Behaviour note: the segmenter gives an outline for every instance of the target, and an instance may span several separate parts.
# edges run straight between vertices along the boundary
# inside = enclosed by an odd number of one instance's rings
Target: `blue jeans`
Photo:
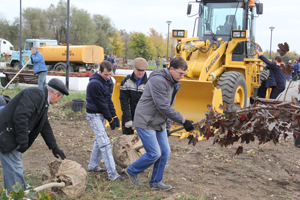
[[[47,71],[43,72],[40,72],[38,75],[38,87],[40,87],[44,88],[46,84],[46,81]]]
[[[87,119],[95,134],[95,140],[92,152],[90,159],[90,162],[88,166],[88,170],[93,170],[98,166],[99,166],[102,156],[107,170],[109,180],[115,179],[114,178],[119,175],[116,170],[114,159],[111,150],[111,146],[110,141],[106,133],[105,128],[105,120],[103,115],[99,113],[87,113]]]
[[[23,186],[24,191],[26,190],[26,186],[23,174],[22,163],[22,153],[16,150],[12,150],[14,151],[8,153],[4,153],[0,152],[0,158],[3,170],[4,186],[5,189],[10,189],[8,190],[13,191],[13,186],[18,182],[22,184]]]
[[[156,186],[162,182],[164,172],[166,164],[169,158],[171,152],[166,130],[161,131],[157,131],[153,130],[143,129],[136,127],[136,129],[145,149],[146,153],[144,154],[137,160],[129,166],[128,165],[127,172],[133,176],[137,176],[141,172],[145,170],[154,164],[151,180],[149,182],[150,186]]]

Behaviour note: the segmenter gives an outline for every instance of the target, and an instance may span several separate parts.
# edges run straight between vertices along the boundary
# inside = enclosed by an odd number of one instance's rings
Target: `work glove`
[[[109,124],[111,128],[111,130],[114,130],[117,126],[116,127],[117,123],[117,122],[113,120],[109,123]]]
[[[186,120],[183,125],[184,125],[184,127],[186,131],[190,131],[194,129],[194,126],[192,125],[193,121],[189,120]]]
[[[15,149],[18,151],[22,153],[24,153],[28,148],[28,144],[26,143],[22,144],[19,144],[17,148]]]
[[[114,122],[116,123],[116,127],[120,127],[120,121],[117,116],[113,118]]]
[[[167,130],[167,135],[169,138],[170,134],[170,130]]]
[[[55,157],[58,158],[60,157],[63,161],[66,157],[63,151],[61,150],[57,147],[56,147],[52,149],[52,152]]]
[[[133,126],[133,121],[131,120],[127,122],[126,121],[125,126],[127,128],[132,128]]]
[[[112,114],[113,118],[113,119],[116,123],[116,127],[120,127],[120,121],[115,113]]]

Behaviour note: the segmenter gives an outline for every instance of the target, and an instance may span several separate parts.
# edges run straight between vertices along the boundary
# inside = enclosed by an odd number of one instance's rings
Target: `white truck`
[[[11,55],[14,50],[14,46],[8,41],[4,39],[0,38],[0,58],[2,54],[3,56],[4,54],[8,56],[12,56]]]

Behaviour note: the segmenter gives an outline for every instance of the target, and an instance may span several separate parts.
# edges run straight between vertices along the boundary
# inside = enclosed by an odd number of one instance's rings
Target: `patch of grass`
[[[41,185],[42,185],[41,181],[42,179],[43,171],[33,171],[31,172],[27,170],[24,173],[24,178],[28,188],[29,185],[30,187],[31,185],[32,189]]]
[[[206,197],[202,195],[197,197],[193,197],[192,195],[188,194],[181,196],[177,198],[174,199],[179,200],[207,200],[207,198]]]
[[[66,116],[67,115],[71,113],[75,113],[74,112],[71,108],[67,108],[65,111]]]
[[[153,70],[157,69],[157,66],[155,65],[148,65],[148,68],[146,69]],[[161,68],[162,68],[162,66],[158,67]]]
[[[252,168],[255,166],[244,164],[246,163],[237,162],[232,165],[237,166],[241,166],[247,168]]]
[[[85,100],[86,98],[86,93],[80,93],[74,92],[70,92],[70,94],[68,96],[64,95],[62,99],[61,98],[60,103],[64,105],[66,103],[72,101],[72,99],[77,99],[79,98]]]
[[[33,188],[37,187],[41,185],[42,176],[43,172],[41,171],[35,171],[31,172],[29,171],[25,171],[24,174],[24,178],[27,185],[28,186],[32,186]],[[0,188],[4,188],[3,175],[3,171],[1,167],[0,169]]]
[[[8,89],[8,88],[3,91],[2,95],[5,95],[10,97],[11,98],[12,98],[17,95],[20,91],[22,91],[23,88],[20,87],[18,83],[14,84],[12,84],[13,86],[13,88]],[[2,88],[1,92],[3,90]]]

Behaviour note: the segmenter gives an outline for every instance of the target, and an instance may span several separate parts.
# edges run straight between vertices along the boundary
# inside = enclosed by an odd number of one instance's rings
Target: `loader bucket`
[[[222,96],[221,89],[218,89],[210,82],[194,80],[181,80],[181,88],[176,96],[174,108],[178,111],[189,120],[193,120],[195,122],[205,118],[205,112],[208,111],[207,105],[213,104],[217,111],[222,112],[218,108],[222,102]],[[122,75],[114,75],[115,82],[114,91],[112,97],[116,111],[117,115],[121,119],[122,114],[119,97],[120,93],[120,87],[122,79],[126,76]],[[186,132],[184,131],[179,131],[172,134],[174,136],[178,136],[181,138],[187,137],[190,133]],[[173,125],[171,130],[182,126],[181,124],[179,125]]]
[[[126,75],[113,75],[114,80],[115,78],[114,88],[112,96],[112,101],[113,101],[117,116],[120,118],[121,121],[122,113],[121,106],[119,98],[120,94],[120,88],[121,82]]]
[[[220,104],[222,104],[222,94],[221,89],[217,89],[211,82],[200,81],[196,80],[181,80],[181,88],[176,96],[176,99],[174,107],[178,111],[189,120],[196,122],[201,120],[205,118],[205,112],[208,111],[207,105],[213,105],[218,112],[223,112],[219,108]],[[173,136],[179,136],[181,140],[191,134],[183,129],[183,130],[170,134]],[[171,130],[176,129],[181,127],[181,125],[173,125]],[[201,140],[206,139],[202,136],[197,139]]]
[[[180,112],[184,116],[188,119],[195,122],[205,118],[205,112],[208,111],[207,105],[211,105],[213,104],[216,109],[221,112],[218,108],[222,102],[222,96],[221,89],[218,89],[210,82],[194,80],[181,80],[181,88],[176,96],[174,108]]]

